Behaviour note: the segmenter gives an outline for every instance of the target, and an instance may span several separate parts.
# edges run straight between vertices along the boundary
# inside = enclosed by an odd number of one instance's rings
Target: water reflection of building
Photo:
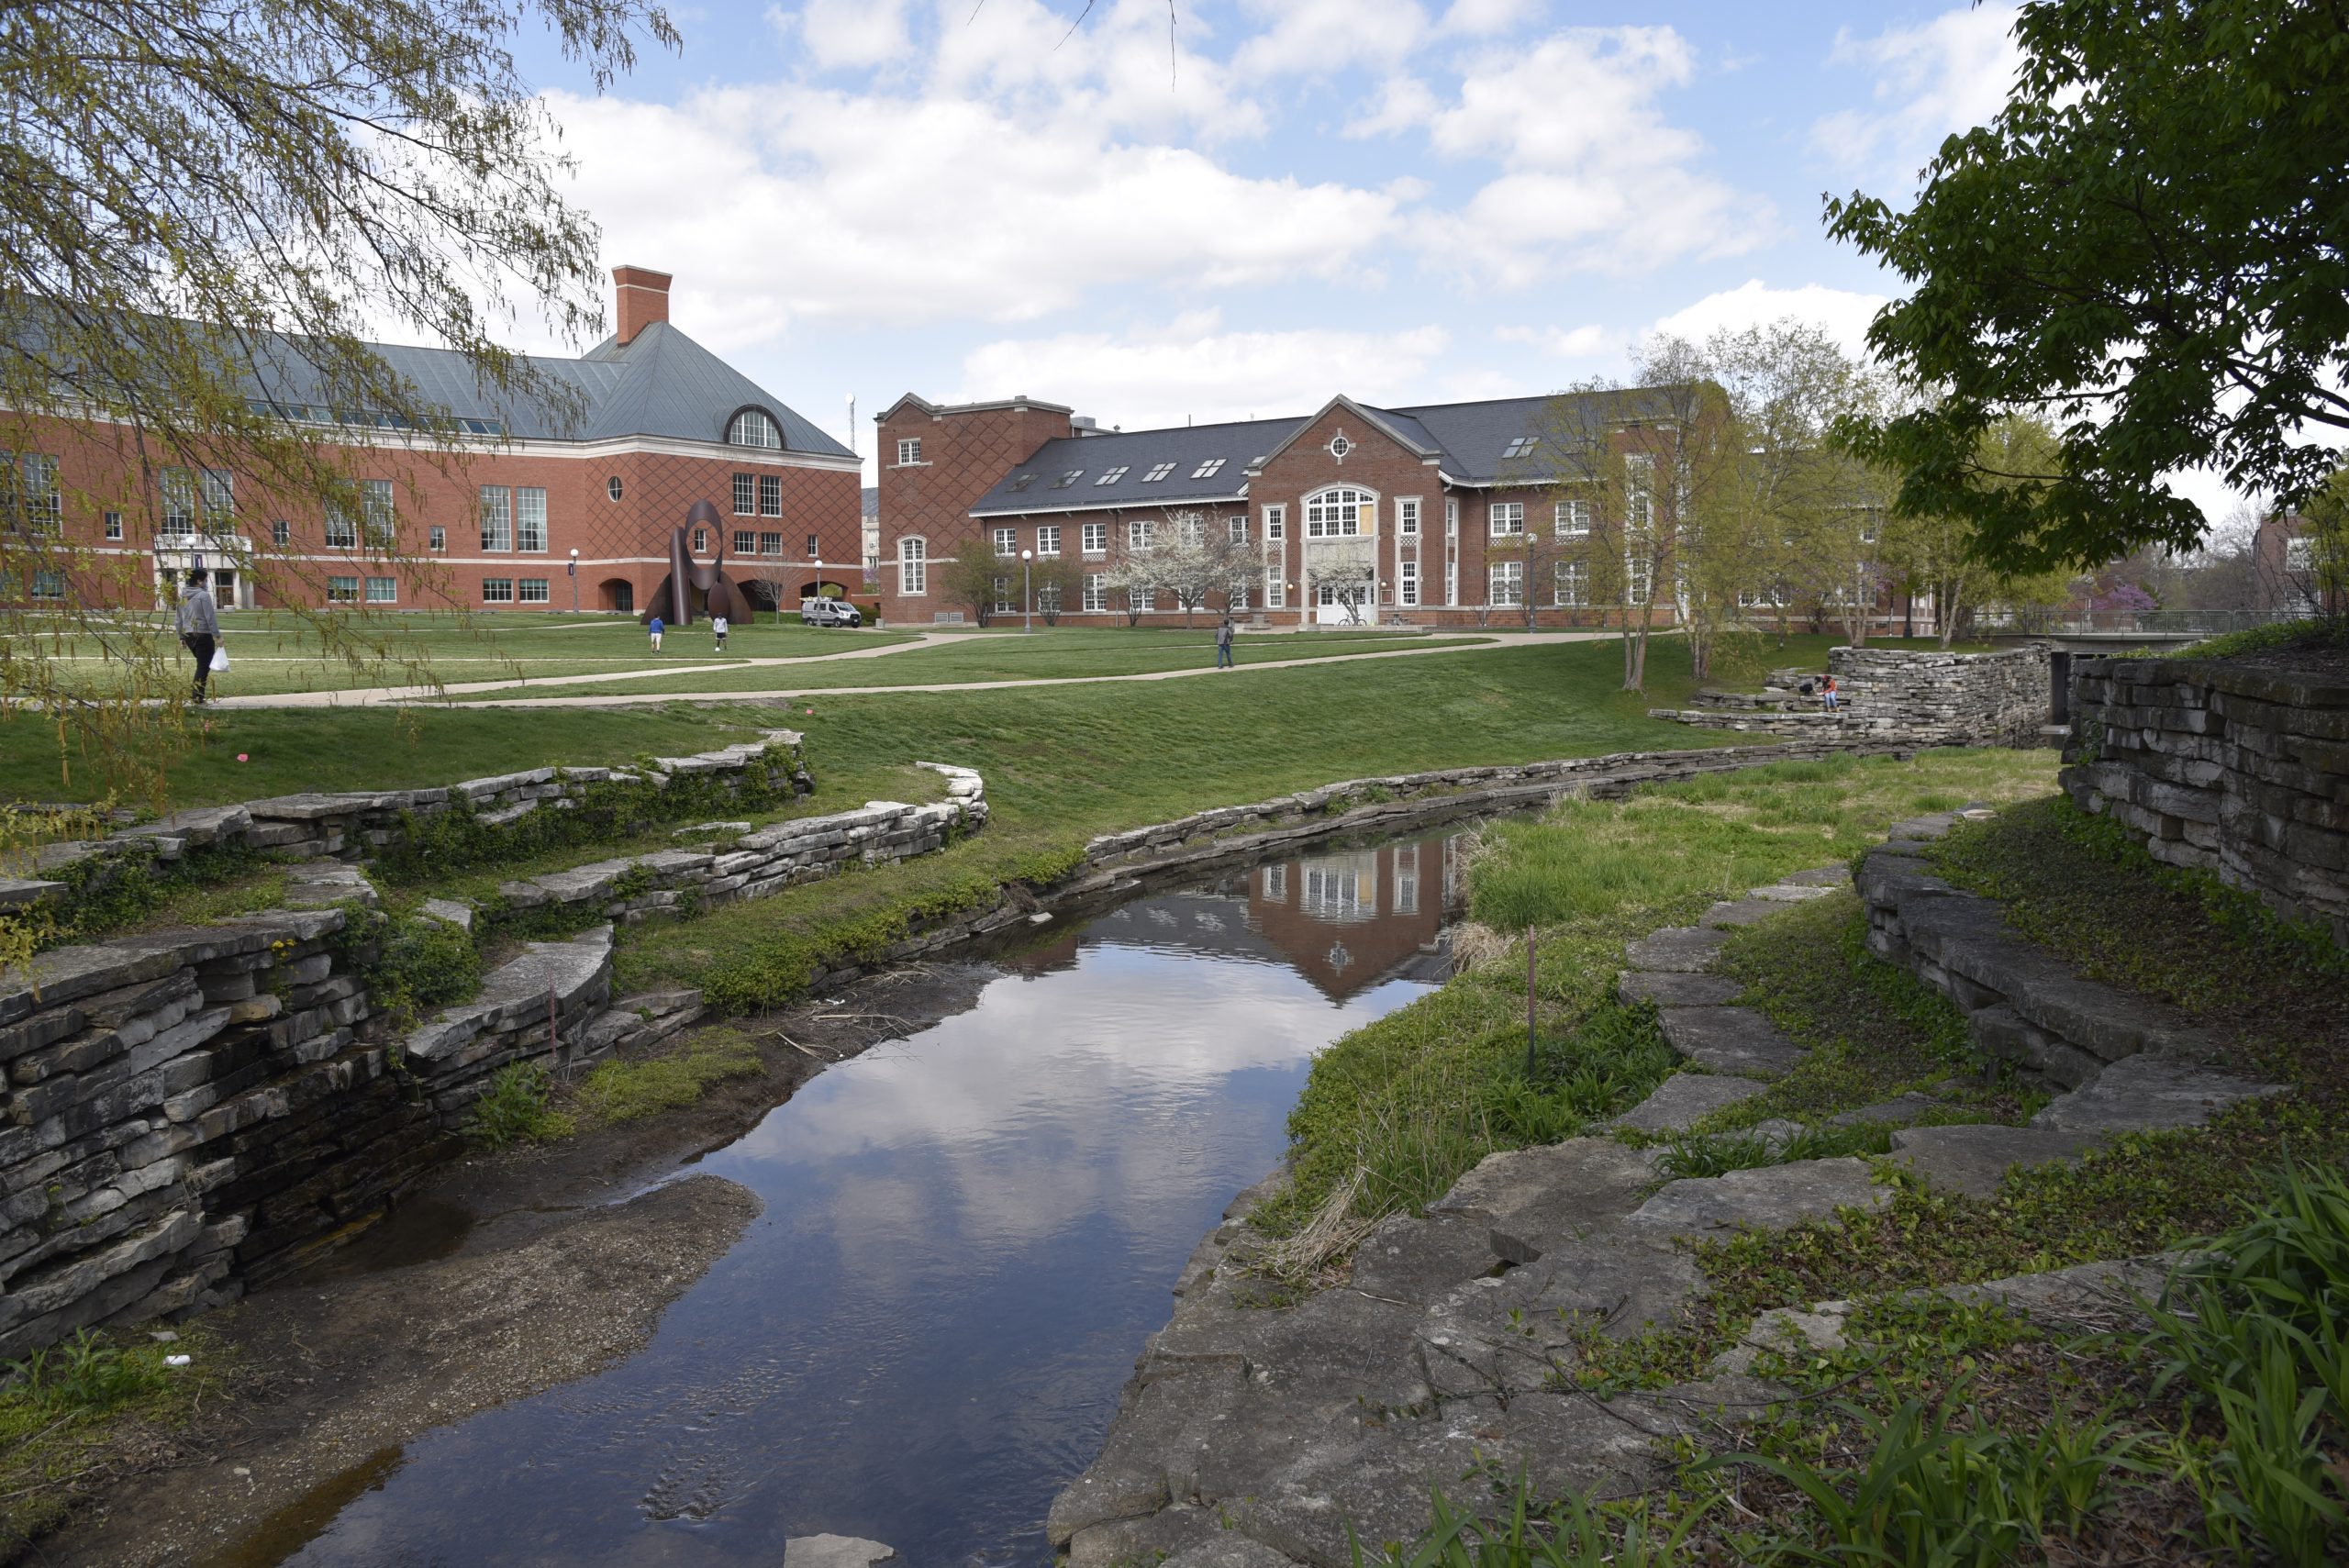
[[[1431,979],[1441,974],[1440,933],[1464,884],[1460,834],[1439,834],[1375,848],[1351,848],[1271,863],[1231,873],[1212,887],[1135,900],[1009,962],[1017,972],[1038,974],[1072,966],[1082,947],[1097,943],[1176,947],[1280,964],[1297,970],[1332,1001],[1342,1001],[1417,962],[1429,964]]]

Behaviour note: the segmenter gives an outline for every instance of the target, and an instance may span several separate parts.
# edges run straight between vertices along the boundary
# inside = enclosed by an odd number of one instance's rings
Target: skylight
[[[1170,475],[1177,465],[1173,462],[1157,463],[1145,474],[1141,482],[1146,484],[1163,481]]]
[[[1084,470],[1070,470],[1063,473],[1055,482],[1052,488],[1057,489],[1064,489],[1073,486],[1082,476]]]
[[[1531,436],[1521,436],[1511,440],[1501,454],[1504,460],[1522,459],[1531,456],[1537,444],[1537,438]]]
[[[1130,465],[1119,465],[1108,470],[1095,481],[1097,487],[1112,484],[1119,481],[1129,471]]]
[[[1008,487],[1008,493],[1019,493],[1028,490],[1033,484],[1038,476],[1034,472],[1017,475]]]
[[[1190,475],[1193,480],[1213,477],[1224,464],[1227,460],[1219,456],[1203,462]]]

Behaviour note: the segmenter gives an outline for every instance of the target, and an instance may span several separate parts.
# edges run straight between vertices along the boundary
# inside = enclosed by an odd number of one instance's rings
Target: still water
[[[1276,1163],[1309,1057],[1326,1043],[1426,992],[1457,872],[1456,840],[1440,833],[1308,856],[1133,900],[1006,964],[966,1012],[825,1071],[736,1142],[695,1167],[751,1187],[766,1206],[733,1249],[669,1309],[645,1350],[607,1373],[490,1411],[409,1443],[328,1504],[331,1522],[278,1560],[307,1565],[563,1565],[779,1564],[785,1537],[830,1531],[886,1541],[913,1567],[1050,1562],[1041,1523],[1052,1495],[1094,1456],[1142,1341],[1170,1313],[1169,1284],[1232,1196]]]

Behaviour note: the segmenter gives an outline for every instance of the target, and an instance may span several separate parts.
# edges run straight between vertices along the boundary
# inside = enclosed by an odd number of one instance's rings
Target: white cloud
[[[1342,134],[1352,139],[1393,134],[1428,124],[1439,111],[1438,101],[1425,84],[1408,75],[1390,78],[1382,84],[1378,101],[1369,111],[1352,119],[1343,127]]]
[[[1886,296],[1813,284],[1775,289],[1756,279],[1731,289],[1712,294],[1655,322],[1649,332],[1700,340],[1718,331],[1732,331],[1791,317],[1822,328],[1854,356],[1865,352],[1865,330],[1876,313],[1889,302]]]
[[[770,8],[769,20],[784,32],[796,25],[800,43],[815,64],[827,69],[873,67],[903,58],[909,45],[906,0],[807,0],[796,14]]]
[[[1570,328],[1512,326],[1497,328],[1494,336],[1500,341],[1531,344],[1561,358],[1585,359],[1600,357],[1622,347],[1623,335],[1592,323]]]
[[[1078,332],[985,343],[965,357],[958,398],[988,398],[1035,388],[1109,423],[1135,428],[1308,414],[1341,392],[1372,403],[1417,401],[1424,396],[1428,375],[1452,344],[1449,333],[1433,326],[1373,332],[1333,329],[1228,331],[1211,310],[1124,333]]]
[[[1426,11],[1413,0],[1252,0],[1250,9],[1271,25],[1246,40],[1234,53],[1234,66],[1241,74],[1259,79],[1284,76],[1324,76],[1357,67],[1392,65],[1426,39],[1431,28]]]
[[[1451,35],[1486,36],[1510,31],[1533,17],[1540,10],[1540,0],[1454,0],[1439,25],[1438,31]]]
[[[2005,103],[2021,59],[2011,34],[2019,10],[2012,5],[1983,5],[1951,11],[1914,28],[1894,28],[1865,40],[1840,31],[1830,56],[1831,63],[1874,70],[1873,110],[1842,110],[1817,120],[1810,134],[1814,147],[1847,167],[1866,164],[1881,157],[1918,160],[1947,135],[1988,122]]]
[[[1515,286],[1564,271],[1643,272],[1685,256],[1734,254],[1759,243],[1769,224],[1768,207],[1695,167],[1705,150],[1700,137],[1665,118],[1657,100],[1694,77],[1694,57],[1686,40],[1669,27],[1564,30],[1531,49],[1486,55],[1465,72],[1457,100],[1425,115],[1432,148],[1454,158],[1492,158],[1504,172],[1472,196],[1460,216],[1479,241],[1464,250],[1446,234],[1442,255]],[[1398,119],[1409,100],[1390,96],[1381,114]]]

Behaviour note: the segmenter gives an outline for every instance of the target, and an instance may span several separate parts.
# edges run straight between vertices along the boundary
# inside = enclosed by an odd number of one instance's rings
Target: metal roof
[[[971,509],[975,517],[1239,500],[1246,495],[1247,469],[1301,433],[1318,416],[1062,438],[1048,442],[996,482]],[[1540,396],[1391,408],[1353,405],[1388,433],[1439,457],[1445,478],[1470,486],[1528,482],[1524,463],[1503,459],[1512,440],[1542,432],[1557,397]],[[1668,395],[1650,388],[1563,394],[1573,402],[1586,404],[1594,428],[1669,417],[1675,404]],[[1227,460],[1211,477],[1191,477],[1204,462],[1216,456]],[[1171,462],[1174,470],[1162,481],[1146,482],[1151,470]],[[1120,467],[1125,472],[1108,484],[1099,482]]]

